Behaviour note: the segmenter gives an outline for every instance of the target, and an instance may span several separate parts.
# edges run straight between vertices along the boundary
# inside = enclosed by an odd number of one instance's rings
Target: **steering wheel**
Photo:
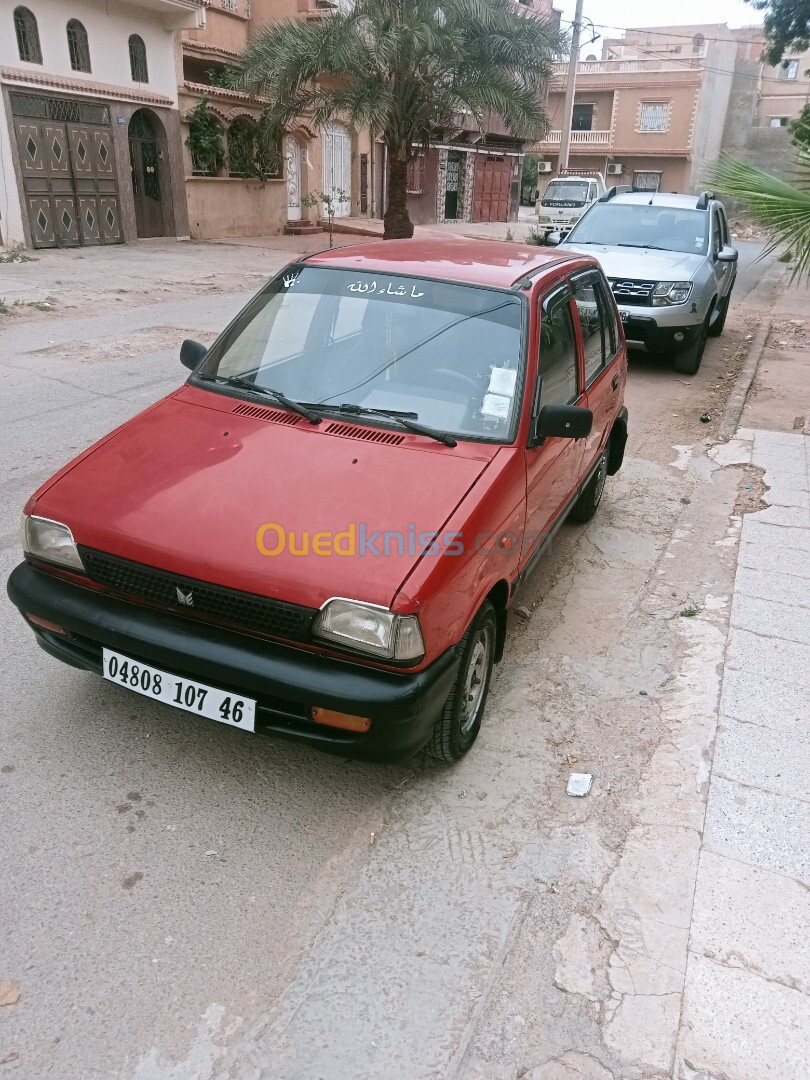
[[[445,376],[455,380],[464,384],[466,389],[471,389],[477,393],[480,391],[479,383],[473,377],[461,372],[451,369],[440,368],[433,371],[434,376]]]

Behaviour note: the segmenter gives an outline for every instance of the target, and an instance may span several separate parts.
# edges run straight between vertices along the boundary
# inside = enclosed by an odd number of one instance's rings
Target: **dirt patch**
[[[65,360],[88,364],[140,357],[145,354],[160,352],[171,349],[178,350],[184,338],[194,337],[194,329],[174,327],[153,327],[128,334],[125,338],[112,337],[102,338],[93,341],[57,344],[36,350],[36,355],[56,356]]]
[[[756,512],[768,508],[770,504],[765,499],[765,495],[769,488],[764,479],[765,469],[748,464],[728,466],[740,472],[739,489],[734,508],[734,514],[739,515]]]

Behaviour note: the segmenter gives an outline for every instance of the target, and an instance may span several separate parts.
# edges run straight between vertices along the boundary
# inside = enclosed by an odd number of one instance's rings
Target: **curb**
[[[735,434],[749,393],[771,330],[771,321],[766,321],[758,330],[750,346],[747,358],[725,407],[717,436],[718,442],[728,442]]]

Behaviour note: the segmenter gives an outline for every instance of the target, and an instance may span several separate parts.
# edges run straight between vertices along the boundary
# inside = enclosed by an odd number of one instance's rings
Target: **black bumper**
[[[30,613],[67,629],[68,637],[31,625],[42,648],[65,663],[102,674],[102,646],[180,675],[257,699],[256,732],[281,734],[350,756],[381,760],[398,760],[413,754],[426,743],[455,680],[458,662],[457,649],[450,649],[420,673],[398,673],[331,658],[137,605],[56,577],[25,562],[12,571],[7,586],[10,599],[24,615]],[[348,732],[313,723],[310,710],[314,705],[371,719],[371,729],[365,733]]]
[[[654,318],[632,315],[627,319],[622,321],[626,338],[630,347],[641,345],[651,353],[672,353],[688,347],[700,331],[701,325],[677,326],[665,326],[659,327]]]

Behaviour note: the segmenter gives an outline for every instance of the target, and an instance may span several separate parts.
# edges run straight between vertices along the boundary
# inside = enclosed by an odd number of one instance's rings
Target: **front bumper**
[[[629,348],[641,349],[650,353],[668,353],[678,351],[689,346],[700,331],[701,323],[697,322],[682,325],[677,322],[673,325],[663,324],[656,318],[649,314],[640,314],[619,304],[620,310],[623,314],[622,323]],[[647,308],[643,311],[649,312],[654,309]]]
[[[24,562],[11,573],[7,586],[9,597],[22,614],[30,613],[67,629],[68,637],[32,625],[41,648],[67,664],[102,674],[102,646],[183,676],[257,699],[256,732],[278,734],[350,756],[382,761],[404,759],[424,746],[453,686],[458,664],[457,650],[451,647],[427,668],[414,674],[392,672],[329,657],[151,609],[64,580]],[[349,732],[313,723],[310,710],[313,705],[371,719],[371,729],[365,733]]]

